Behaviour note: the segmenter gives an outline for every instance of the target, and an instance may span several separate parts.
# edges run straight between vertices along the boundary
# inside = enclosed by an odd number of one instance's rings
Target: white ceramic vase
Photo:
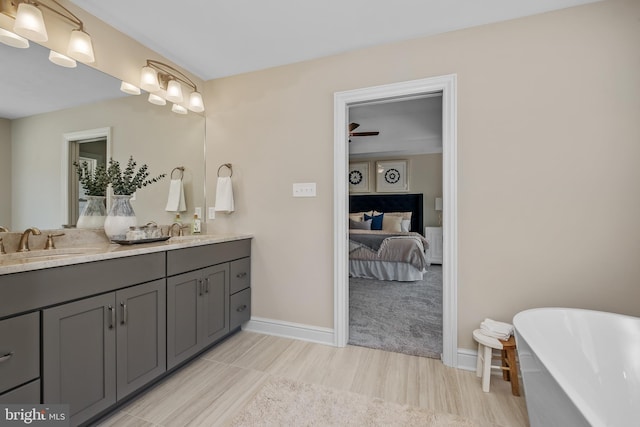
[[[137,224],[135,213],[130,203],[131,195],[114,195],[112,199],[112,204],[104,223],[105,232],[110,240],[125,240],[127,232],[131,226],[136,226]]]
[[[76,227],[85,229],[102,228],[104,225],[106,217],[105,196],[86,196],[87,202],[79,216]]]

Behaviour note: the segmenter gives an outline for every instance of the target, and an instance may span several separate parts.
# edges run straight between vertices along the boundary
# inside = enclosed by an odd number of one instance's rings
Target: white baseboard
[[[295,339],[334,346],[334,330],[329,328],[325,328],[302,324],[278,320],[269,319],[257,317],[251,317],[250,321],[243,325],[242,329],[253,332]]]
[[[302,324],[278,320],[256,317],[252,317],[251,320],[242,325],[242,329],[247,331],[288,338],[334,346],[334,330],[330,328],[325,328]],[[476,369],[477,351],[463,348],[459,348],[457,354],[457,368],[462,370],[475,371]]]
[[[466,349],[462,348],[458,348],[457,357],[457,368],[463,370],[474,371],[476,370],[477,356],[477,351],[475,350]]]

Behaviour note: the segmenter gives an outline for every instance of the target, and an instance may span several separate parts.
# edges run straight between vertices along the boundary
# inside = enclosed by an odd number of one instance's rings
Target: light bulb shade
[[[179,103],[183,101],[183,97],[182,90],[181,86],[179,82],[175,80],[169,80],[167,87],[167,100],[175,103]]]
[[[26,39],[14,33],[1,28],[0,29],[0,42],[6,45],[17,48],[29,48],[29,41]]]
[[[188,112],[186,108],[178,104],[173,104],[172,107],[172,111],[178,114],[187,114]]]
[[[138,87],[130,83],[123,81],[122,80],[120,90],[125,93],[133,95],[140,95],[141,91]]]
[[[204,110],[204,106],[202,97],[200,93],[198,92],[193,92],[190,94],[189,101],[189,105],[188,107],[191,111],[196,112],[203,112]]]
[[[141,71],[140,84],[140,88],[148,92],[155,92],[160,90],[160,87],[156,70],[148,66],[144,66]]]
[[[166,105],[166,100],[160,96],[156,94],[150,93],[148,99],[149,102],[156,105],[162,105],[160,106]]]
[[[18,6],[14,26],[14,32],[17,34],[35,42],[45,42],[48,40],[48,36],[42,13],[36,6],[26,3],[20,3]]]
[[[91,37],[83,31],[79,30],[72,30],[68,46],[67,53],[70,57],[85,63],[91,63],[95,62],[94,54]]]
[[[68,68],[74,68],[78,65],[75,60],[59,53],[55,51],[51,50],[49,56],[49,60],[53,63],[60,66]]]

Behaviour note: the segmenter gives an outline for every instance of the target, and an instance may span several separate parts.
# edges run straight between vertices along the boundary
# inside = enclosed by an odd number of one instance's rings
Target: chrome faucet
[[[0,226],[0,232],[9,232],[9,229],[3,226]]]
[[[27,229],[23,232],[23,233],[20,239],[18,247],[17,252],[23,252],[30,251],[28,243],[29,241],[29,234],[31,233],[34,235],[40,235],[41,231],[37,228],[36,227],[32,227]]]
[[[178,232],[177,236],[183,236],[183,229],[187,227],[177,222],[175,222],[169,227],[168,232],[168,234],[171,238],[171,236],[175,236],[174,231],[174,227],[177,226],[178,226]]]

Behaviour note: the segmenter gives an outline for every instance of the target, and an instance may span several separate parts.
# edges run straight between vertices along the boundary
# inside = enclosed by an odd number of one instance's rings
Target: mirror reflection
[[[64,224],[75,223],[79,212],[81,195],[72,161],[77,158],[93,159],[97,161],[111,157],[124,165],[131,155],[140,165],[147,164],[151,175],[166,173],[168,177],[174,167],[185,166],[183,181],[187,210],[182,217],[191,218],[196,207],[204,207],[204,162],[205,118],[197,114],[177,115],[166,106],[162,107],[150,104],[145,94],[138,96],[125,95],[119,89],[121,81],[80,63],[77,69],[63,69],[63,81],[53,80],[49,67],[61,68],[48,62],[46,49],[31,43],[30,49],[16,49],[0,44],[0,80],[13,82],[14,89],[3,91],[3,101],[0,109],[0,224],[16,232],[32,226],[50,229],[62,228]],[[132,202],[139,224],[155,221],[160,224],[171,224],[176,212],[165,212],[170,180],[165,179],[137,192]],[[74,88],[78,84],[85,97],[63,91],[52,95],[38,88]],[[35,114],[24,116],[27,106],[23,101],[29,97],[29,104],[43,110]],[[101,79],[97,88],[88,83],[91,79],[83,77],[88,73]],[[34,77],[22,79],[26,67],[38,72]],[[96,154],[90,145],[92,141],[102,145]],[[35,68],[28,58],[38,57],[40,65]],[[18,111],[12,112],[4,109],[5,104],[14,105]],[[60,98],[68,104],[58,109]],[[101,100],[95,100],[99,91]],[[28,81],[35,81],[32,87]]]

